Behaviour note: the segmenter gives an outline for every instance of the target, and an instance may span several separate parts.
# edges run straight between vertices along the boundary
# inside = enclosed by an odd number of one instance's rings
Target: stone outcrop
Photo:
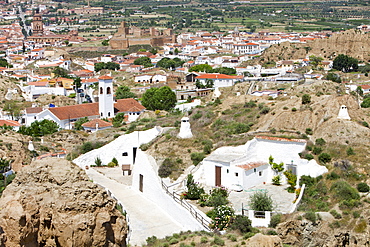
[[[279,224],[276,230],[279,234],[279,236],[282,240],[283,243],[292,246],[305,246],[303,247],[312,246],[336,247],[340,246],[344,247],[361,246],[370,246],[370,242],[368,228],[365,228],[363,232],[357,233],[351,230],[343,228],[338,228],[332,229],[329,225],[332,221],[320,221],[315,223],[305,220],[289,220],[289,221]]]
[[[14,181],[6,188],[0,201],[0,246],[113,246],[126,246],[127,226],[125,218],[120,211],[116,209],[116,202],[110,198],[104,189],[89,181],[85,172],[77,166],[63,159],[48,158],[34,162],[20,171]]]
[[[285,42],[278,45],[273,45],[264,52],[263,57],[265,61],[272,60],[276,61],[281,60],[288,60],[301,59],[313,55],[323,57],[325,61],[334,59],[336,55],[343,54],[351,56],[362,61],[368,61],[370,58],[369,50],[370,50],[370,33],[364,33],[358,30],[346,30],[348,31],[333,34],[332,36],[327,39],[319,39],[307,42],[308,43],[293,43]]]
[[[246,246],[253,247],[282,247],[283,245],[281,239],[277,236],[269,236],[258,233],[252,237],[246,242]]]

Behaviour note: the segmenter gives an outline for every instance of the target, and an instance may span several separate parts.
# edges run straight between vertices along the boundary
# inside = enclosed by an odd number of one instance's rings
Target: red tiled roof
[[[18,121],[8,120],[0,119],[0,126],[5,126],[3,125],[11,126],[15,126],[13,127],[20,126],[20,123],[16,122]]]
[[[198,79],[240,79],[243,77],[241,76],[233,76],[222,74],[202,74],[204,75],[200,75],[195,78]]]
[[[99,116],[99,104],[97,103],[86,103],[88,104],[83,104],[67,106],[51,108],[49,108],[49,111],[54,114],[57,118],[61,120],[72,119],[77,119],[90,116]]]
[[[49,111],[54,114],[57,118],[61,120],[72,119],[77,119],[87,117],[99,116],[99,103],[86,103],[84,104],[65,106],[61,107],[49,108]],[[145,109],[145,107],[135,100],[131,98],[126,99],[119,99],[114,105],[115,111],[116,113],[123,112],[137,112],[141,111]]]
[[[130,98],[126,99],[118,99],[114,106],[117,111],[120,112],[138,112],[147,109],[134,99]]]
[[[26,113],[29,114],[35,113],[39,113],[44,109],[41,107],[28,107],[30,108],[26,108]]]
[[[99,119],[94,119],[90,121],[83,124],[82,125],[83,127],[90,128],[96,128],[97,124],[98,126],[98,128],[110,127],[113,126],[110,122],[107,122],[103,120]]]
[[[252,162],[250,163],[249,163],[241,165],[237,165],[237,167],[239,167],[245,170],[248,170],[259,167],[268,163],[264,162]]]
[[[293,142],[298,142],[305,143],[308,141],[301,139],[293,139],[283,138],[277,137],[261,136],[255,136],[255,138],[260,139],[271,140],[276,141]]]
[[[105,75],[103,76],[101,76],[97,79],[102,80],[109,80],[114,79],[112,77]]]
[[[361,85],[361,88],[365,90],[368,89],[370,89],[370,85]]]

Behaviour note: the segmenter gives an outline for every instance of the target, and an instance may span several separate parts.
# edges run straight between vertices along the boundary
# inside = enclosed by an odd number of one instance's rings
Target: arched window
[[[103,94],[103,89],[104,88],[100,87],[100,94]]]
[[[109,87],[107,87],[107,94],[111,94],[111,88]]]
[[[102,118],[103,114],[102,111],[100,115]]]
[[[108,112],[108,117],[110,117],[110,112]]]

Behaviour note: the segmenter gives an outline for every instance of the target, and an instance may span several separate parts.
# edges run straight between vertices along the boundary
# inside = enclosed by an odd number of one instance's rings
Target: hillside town
[[[243,2],[207,3],[199,2],[139,4],[135,2],[103,4],[99,2],[19,2],[5,0],[0,8],[0,129],[2,137],[0,141],[0,245],[7,246],[287,246],[368,246],[369,237],[369,161],[370,82],[369,25],[364,22],[346,22],[347,28],[309,28],[296,31],[298,17],[304,10],[291,15],[281,6],[270,8],[271,3]],[[327,25],[328,17],[321,12],[313,22],[314,13],[304,21],[310,25]],[[234,17],[249,8],[251,16],[258,11],[260,20]],[[340,15],[341,6],[335,3],[333,9],[327,9],[324,2],[324,11]],[[188,20],[203,8],[207,8],[200,20]],[[277,28],[273,18],[284,18],[285,28]],[[175,8],[189,9],[185,15],[176,17]],[[352,20],[356,14],[354,10],[348,18]]]

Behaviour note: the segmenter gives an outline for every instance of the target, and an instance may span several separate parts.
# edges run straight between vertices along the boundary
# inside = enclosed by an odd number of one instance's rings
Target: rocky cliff
[[[89,181],[84,171],[77,166],[63,159],[50,158],[36,161],[18,173],[16,179],[6,188],[0,201],[0,246],[113,246],[126,246],[127,226],[125,218],[116,207],[116,202],[101,188]]]
[[[285,42],[281,44],[272,46],[265,51],[262,57],[263,57],[265,61],[272,60],[276,61],[281,60],[288,60],[301,59],[313,55],[322,57],[326,60],[330,60],[334,59],[336,55],[341,54],[349,55],[363,61],[368,62],[370,58],[369,49],[370,51],[370,34],[354,30],[346,30],[348,31],[333,34],[332,36],[327,39],[319,39],[305,43],[293,43]]]

